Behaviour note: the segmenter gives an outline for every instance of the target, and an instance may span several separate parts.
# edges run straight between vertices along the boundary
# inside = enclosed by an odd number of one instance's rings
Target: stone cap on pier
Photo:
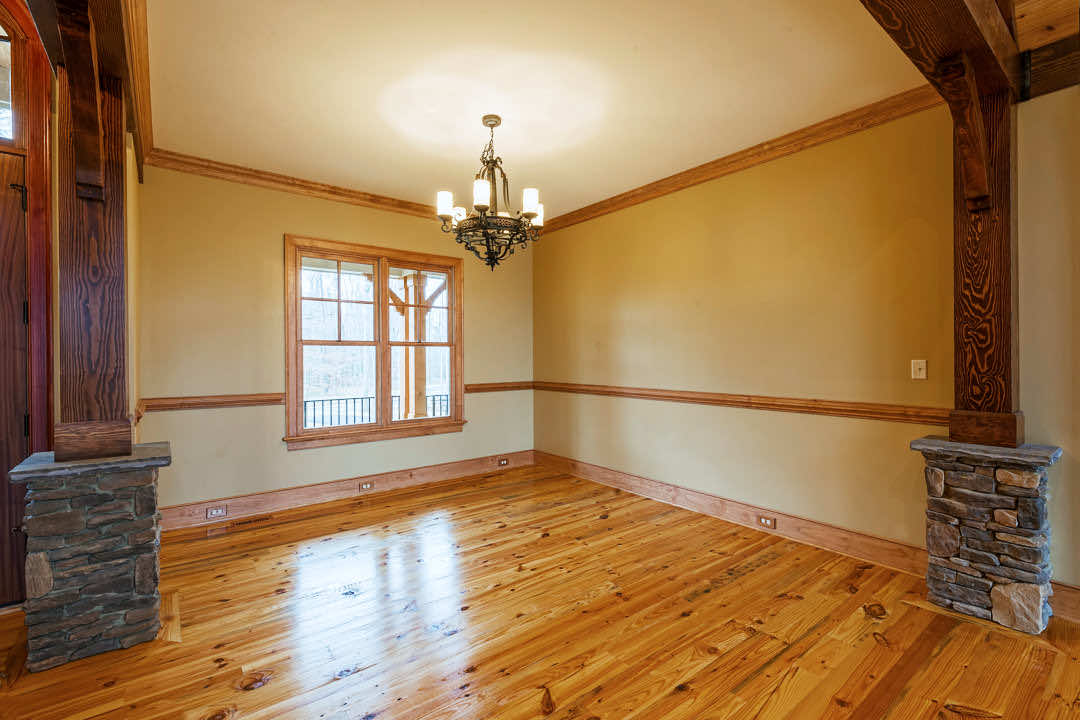
[[[19,484],[37,478],[72,476],[104,471],[109,472],[135,470],[167,466],[171,464],[171,450],[169,441],[140,444],[133,446],[131,455],[102,458],[74,460],[59,462],[55,460],[53,452],[41,452],[31,455],[9,472],[10,483]]]

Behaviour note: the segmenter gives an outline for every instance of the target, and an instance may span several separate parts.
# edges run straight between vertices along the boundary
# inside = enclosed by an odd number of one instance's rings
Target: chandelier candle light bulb
[[[539,204],[539,190],[535,188],[524,188],[522,196],[522,215],[531,219],[537,215],[537,208]]]
[[[453,216],[453,194],[449,191],[439,191],[437,194],[437,213],[438,217],[445,220]]]
[[[476,210],[481,211],[485,211],[490,207],[491,191],[489,180],[482,178],[474,179],[473,190],[473,204]]]
[[[514,211],[510,205],[510,183],[502,165],[502,158],[496,156],[494,150],[494,128],[501,124],[500,116],[488,114],[482,117],[482,124],[490,130],[490,138],[481,155],[481,169],[475,175],[473,186],[473,213],[462,207],[453,205],[453,194],[448,191],[438,191],[436,199],[437,216],[441,219],[443,232],[453,233],[457,242],[463,245],[493,270],[504,259],[518,248],[526,248],[529,243],[538,241],[543,223],[543,205],[539,201],[539,191],[535,188],[525,188],[522,194],[522,211]],[[500,186],[503,198],[499,198]]]

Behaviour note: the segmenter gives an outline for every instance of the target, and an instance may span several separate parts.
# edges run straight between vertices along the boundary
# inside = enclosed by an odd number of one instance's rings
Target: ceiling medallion
[[[539,201],[539,191],[535,188],[524,188],[522,195],[522,211],[510,213],[509,181],[503,169],[501,157],[496,157],[493,149],[494,128],[502,123],[498,115],[483,115],[482,124],[490,129],[490,138],[481,155],[482,166],[476,175],[473,185],[473,212],[469,214],[464,207],[454,205],[451,191],[438,191],[437,196],[437,213],[442,222],[442,231],[455,234],[457,242],[463,245],[493,270],[506,257],[514,253],[516,247],[526,248],[529,242],[538,240],[544,221],[544,206]],[[506,210],[500,211],[498,193],[500,180]]]

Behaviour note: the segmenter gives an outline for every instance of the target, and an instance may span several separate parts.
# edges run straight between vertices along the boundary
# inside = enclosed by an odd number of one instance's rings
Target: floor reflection
[[[421,688],[461,668],[470,641],[466,618],[461,609],[464,592],[461,565],[452,524],[446,514],[433,512],[376,529],[357,529],[309,541],[297,549],[292,615],[293,647],[297,648],[296,660],[304,667],[337,665],[341,678],[358,673],[358,695],[409,693],[403,682]],[[383,669],[406,664],[414,668],[412,675],[395,675],[395,687],[389,687]]]

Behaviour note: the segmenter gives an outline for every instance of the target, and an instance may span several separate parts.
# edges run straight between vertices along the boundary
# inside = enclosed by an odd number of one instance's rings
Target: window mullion
[[[384,257],[378,260],[378,274],[376,288],[376,300],[378,304],[379,325],[377,338],[379,360],[378,364],[381,412],[379,414],[379,424],[386,427],[390,426],[392,422],[392,415],[391,354],[389,338],[389,261]]]

